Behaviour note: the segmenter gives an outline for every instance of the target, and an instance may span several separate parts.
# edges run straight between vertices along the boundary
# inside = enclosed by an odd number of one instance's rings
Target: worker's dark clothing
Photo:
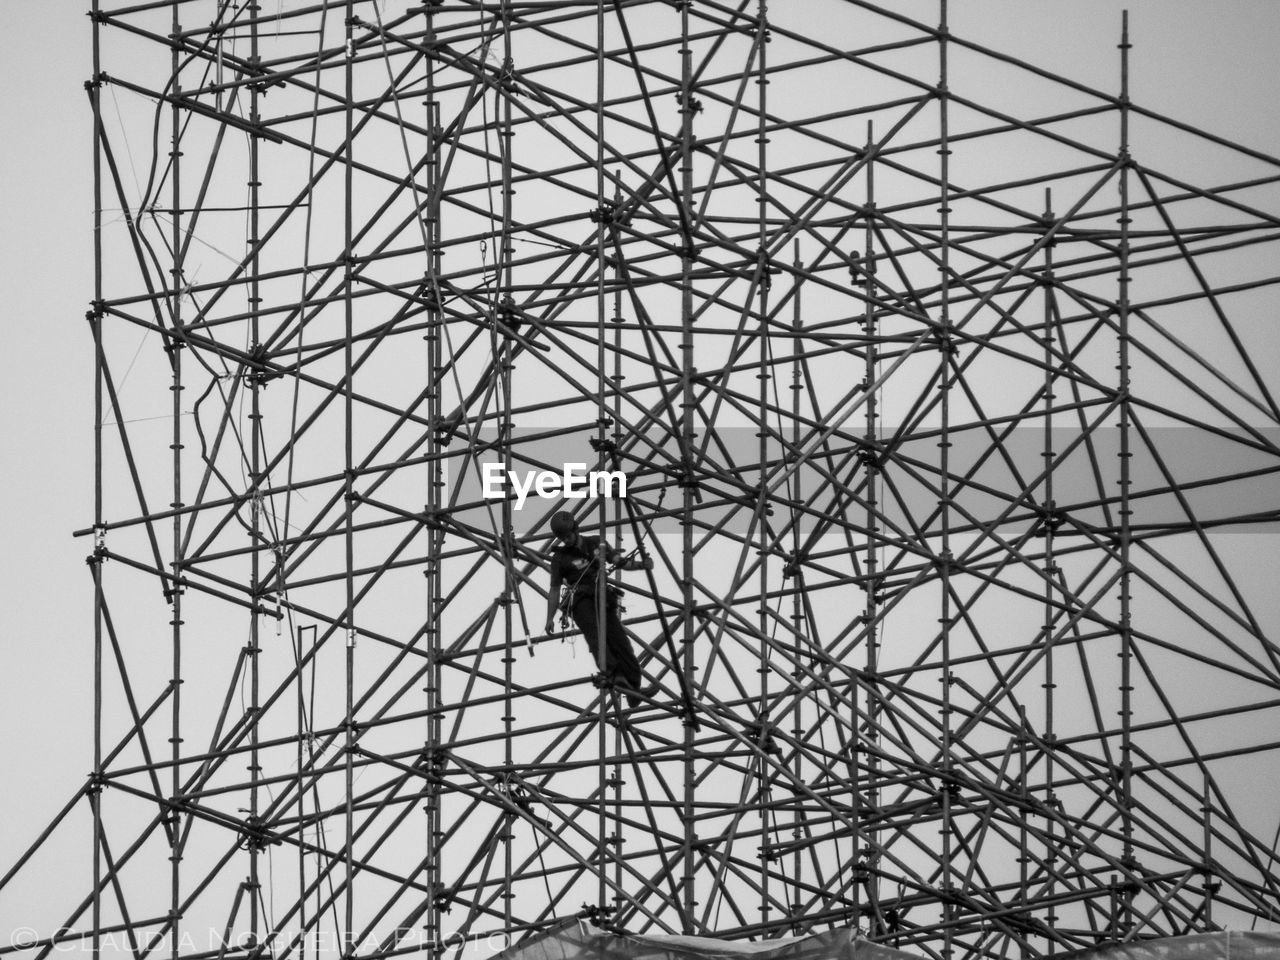
[[[567,610],[582,633],[601,672],[609,683],[617,681],[634,689],[640,688],[642,673],[630,640],[618,616],[618,589],[611,586],[607,588],[605,607],[605,661],[600,663],[599,636],[597,624],[599,614],[597,597],[598,565],[595,554],[599,541],[599,537],[581,536],[576,547],[565,545],[558,548],[552,556],[553,570],[566,590],[561,609]]]

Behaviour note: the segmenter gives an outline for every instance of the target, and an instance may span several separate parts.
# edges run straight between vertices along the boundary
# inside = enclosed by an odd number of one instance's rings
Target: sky
[[[49,815],[78,787],[91,764],[92,621],[90,581],[84,560],[91,543],[71,537],[71,530],[89,525],[92,511],[92,358],[85,312],[92,295],[92,156],[90,114],[82,83],[91,75],[88,0],[5,0],[0,10],[4,54],[0,59],[0,194],[4,201],[0,227],[0,294],[7,345],[0,383],[5,548],[0,554],[0,676],[6,680],[0,706],[0,791],[0,868],[6,867]],[[1134,0],[1128,4],[1133,36],[1133,94],[1137,101],[1219,135],[1280,156],[1280,124],[1276,121],[1275,92],[1280,89],[1280,59],[1273,54],[1280,31],[1280,4],[1270,0]],[[1122,4],[1103,0],[952,0],[951,29],[1100,87],[1115,86],[1115,50]]]

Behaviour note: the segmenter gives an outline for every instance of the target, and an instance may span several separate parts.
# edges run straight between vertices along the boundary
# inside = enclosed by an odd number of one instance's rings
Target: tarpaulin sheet
[[[532,937],[502,952],[500,960],[920,960],[918,955],[867,941],[850,930],[833,930],[802,937],[772,939],[761,941],[734,941],[692,936],[611,933],[579,921],[570,921]],[[1066,960],[1157,960],[1280,960],[1280,934],[1227,931],[1109,944],[1068,955],[1058,954]]]
[[[1077,958],[1092,960],[1280,960],[1280,934],[1237,931],[1222,931],[1174,937],[1108,944],[1075,954]]]
[[[826,931],[807,936],[753,941],[723,940],[705,937],[672,935],[646,935],[611,933],[578,921],[571,921],[517,944],[501,954],[502,960],[702,960],[878,960],[920,960],[917,955],[870,942],[847,930]]]

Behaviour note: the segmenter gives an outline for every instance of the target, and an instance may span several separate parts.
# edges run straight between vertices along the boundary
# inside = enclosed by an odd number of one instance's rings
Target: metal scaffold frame
[[[100,953],[191,958],[451,956],[581,916],[610,929],[760,939],[845,927],[926,958],[1049,957],[1105,942],[1274,923],[1280,900],[1275,811],[1257,795],[1280,775],[1280,609],[1265,571],[1276,562],[1280,417],[1272,383],[1280,235],[1280,161],[1157,113],[1131,99],[1128,17],[1107,87],[1083,83],[961,35],[946,2],[703,0],[159,0],[92,3],[95,275],[91,310],[96,429],[92,544],[93,772],[0,882],[0,895],[43,883],[47,930],[0,952],[40,960],[73,942]],[[623,698],[568,627],[544,632],[551,514],[568,509],[587,532],[654,562],[644,573],[604,572],[626,590],[625,623],[653,689]],[[576,465],[625,479],[626,498],[515,493],[521,474]],[[87,836],[85,862],[46,884],[41,853],[65,830]]]

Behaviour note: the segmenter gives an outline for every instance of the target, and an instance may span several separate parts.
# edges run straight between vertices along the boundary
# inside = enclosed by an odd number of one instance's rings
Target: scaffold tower
[[[94,368],[94,501],[83,508],[93,615],[80,653],[94,658],[92,772],[17,862],[0,866],[0,895],[31,903],[33,937],[0,953],[42,960],[63,949],[176,960],[460,957],[581,917],[606,929],[764,940],[844,927],[929,960],[1059,956],[1101,943],[1275,925],[1280,904],[1275,786],[1280,780],[1279,354],[1280,160],[1156,112],[1130,97],[1130,25],[1117,9],[1107,73],[1072,78],[951,31],[947,0],[424,0],[91,0],[95,269],[86,333]],[[654,568],[612,575],[650,688],[638,696],[612,685],[571,623],[546,626],[551,514],[558,511]],[[571,496],[573,470],[624,481],[627,496]],[[45,851],[69,831],[84,857],[52,869]]]

